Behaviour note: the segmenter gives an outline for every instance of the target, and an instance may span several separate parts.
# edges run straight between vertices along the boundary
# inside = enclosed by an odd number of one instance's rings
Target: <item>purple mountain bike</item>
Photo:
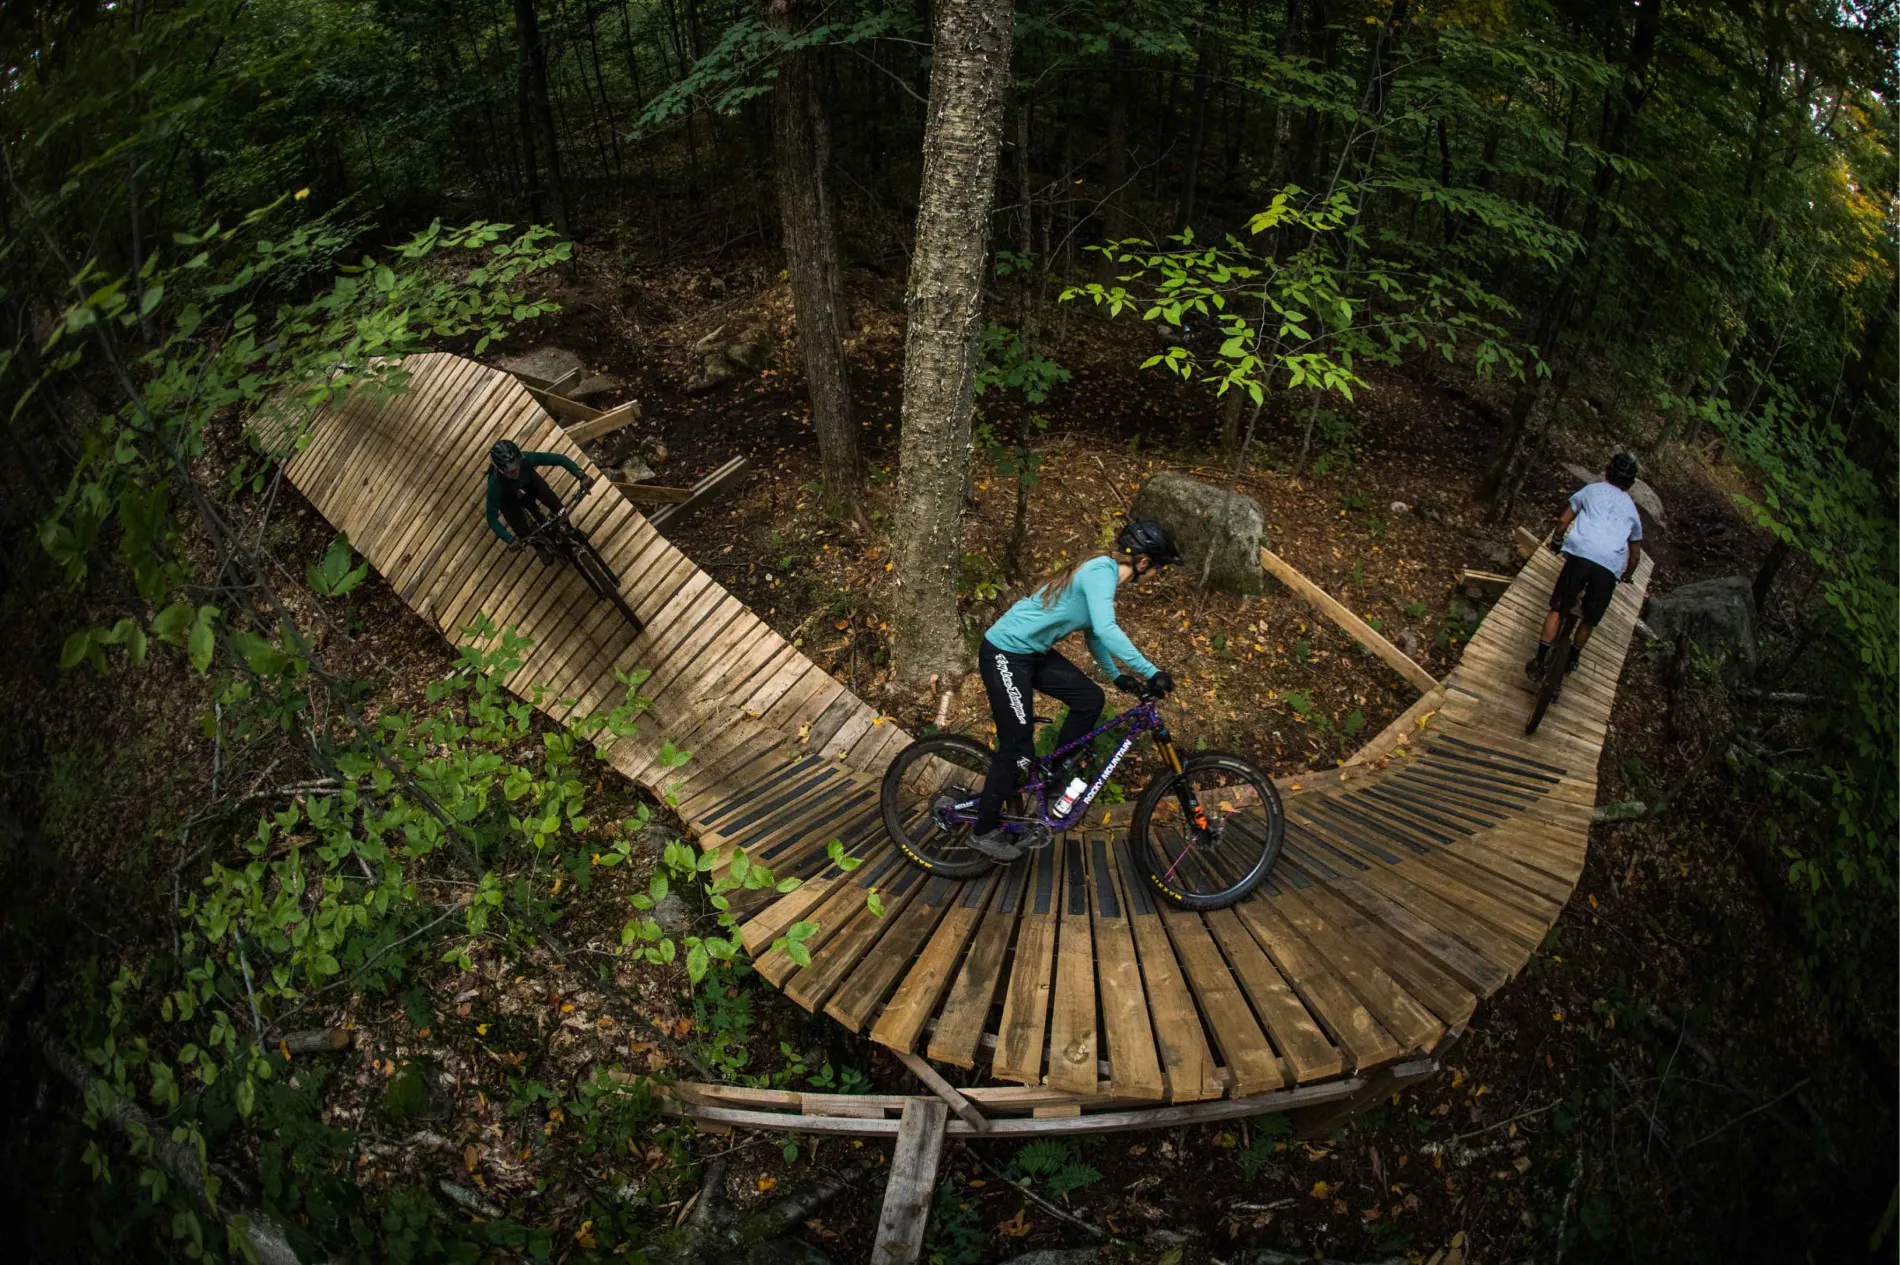
[[[1143,692],[1137,705],[1073,742],[1035,761],[1015,791],[1005,799],[1002,826],[1030,848],[1046,847],[1055,835],[1082,824],[1099,792],[1142,734],[1151,733],[1166,767],[1140,793],[1127,827],[1136,870],[1162,898],[1185,910],[1219,909],[1240,901],[1264,879],[1280,852],[1285,827],[1281,803],[1269,777],[1237,755],[1205,751],[1181,757],[1161,716],[1157,696]],[[895,756],[881,783],[881,810],[887,831],[909,862],[930,873],[957,880],[976,876],[996,862],[969,847],[980,791],[994,753],[984,744],[964,734],[937,733],[912,743]],[[1053,768],[1064,758],[1091,745],[1100,734],[1124,729],[1121,741],[1065,816],[1052,811],[1064,788],[1054,784]]]

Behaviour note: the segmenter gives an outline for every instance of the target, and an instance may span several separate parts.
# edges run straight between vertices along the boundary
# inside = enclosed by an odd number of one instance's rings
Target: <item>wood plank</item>
[[[1083,838],[1073,832],[1057,840],[1065,855],[1057,921],[1056,981],[1049,1035],[1049,1086],[1079,1094],[1092,1094],[1097,1089],[1098,1034],[1096,1004],[1096,980],[1089,896],[1090,881]]]
[[[871,1254],[872,1265],[914,1265],[921,1257],[927,1221],[933,1201],[948,1115],[947,1105],[934,1098],[915,1097],[905,1102]]]
[[[1269,1092],[1285,1084],[1278,1060],[1199,914],[1161,905],[1161,917],[1220,1056],[1233,1077],[1233,1093],[1238,1096]]]
[[[1343,1070],[1343,1056],[1271,963],[1231,908],[1206,912],[1204,919],[1295,1082],[1309,1081],[1337,1075]]]
[[[1142,974],[1144,994],[1155,1037],[1157,1055],[1171,1101],[1184,1102],[1219,1097],[1224,1091],[1187,986],[1149,884],[1132,863],[1125,836],[1117,836],[1113,845],[1117,870],[1124,880],[1123,890]]]
[[[1033,867],[1033,858],[1026,857],[1004,869],[955,979],[947,993],[926,1053],[931,1060],[968,1068],[973,1067],[1021,913]]]
[[[1257,895],[1232,908],[1309,1011],[1344,1054],[1350,1069],[1370,1068],[1395,1060],[1401,1052],[1400,1046],[1332,968],[1306,942],[1279,911],[1279,903],[1292,898],[1286,893],[1268,900]]]
[[[1103,1003],[1102,1026],[1110,1072],[1109,1089],[1118,1096],[1160,1101],[1166,1091],[1147,1007],[1134,1001],[1142,992],[1142,980],[1130,923],[1124,876],[1120,874],[1111,840],[1099,832],[1089,837],[1090,900],[1094,934],[1094,953]]]
[[[637,401],[628,401],[610,409],[599,412],[592,418],[566,427],[567,439],[578,445],[594,442],[642,419],[642,410]]]
[[[680,504],[690,501],[694,494],[692,490],[641,482],[634,482],[609,475],[607,482],[629,502],[639,503]]]
[[[887,928],[877,942],[877,951],[867,956],[827,1001],[825,1013],[853,1032],[861,1031],[950,908],[954,907],[959,882],[939,877],[923,879],[923,891],[897,916],[886,915]]]
[[[1260,550],[1261,563],[1268,571],[1337,624],[1421,691],[1428,692],[1438,685],[1437,680],[1364,621],[1268,549]]]
[[[1055,945],[1062,850],[1052,845],[1033,853],[1033,869],[1023,897],[1024,908],[1017,933],[1013,965],[1005,995],[992,1071],[996,1077],[1033,1085],[1041,1082],[1049,1008],[1053,992],[1052,968]]]
[[[668,526],[677,527],[732,491],[743,478],[748,468],[747,458],[736,456],[693,485],[693,498],[677,505],[668,505],[648,516],[656,529]]]
[[[870,1035],[875,1042],[899,1051],[909,1052],[924,1032],[934,1009],[950,987],[956,967],[993,900],[1001,871],[992,869],[987,875],[962,883],[938,927],[877,1018]]]

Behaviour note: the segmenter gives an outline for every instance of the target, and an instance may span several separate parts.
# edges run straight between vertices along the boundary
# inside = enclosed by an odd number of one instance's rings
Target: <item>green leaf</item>
[[[199,608],[196,620],[192,627],[187,644],[188,657],[193,667],[202,674],[207,673],[215,651],[215,639],[211,622],[218,612],[216,607],[204,606]]]

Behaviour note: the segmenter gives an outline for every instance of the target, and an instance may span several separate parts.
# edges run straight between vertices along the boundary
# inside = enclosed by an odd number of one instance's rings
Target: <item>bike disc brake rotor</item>
[[[949,787],[938,792],[931,800],[930,817],[936,829],[948,833],[970,823],[957,817],[958,806],[970,800],[979,793],[969,788],[959,787]]]

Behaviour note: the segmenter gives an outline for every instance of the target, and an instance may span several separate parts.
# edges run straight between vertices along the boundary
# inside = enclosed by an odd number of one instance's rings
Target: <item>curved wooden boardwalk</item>
[[[1125,840],[1110,824],[1062,837],[1056,846],[968,884],[926,878],[899,861],[877,817],[877,777],[907,736],[799,653],[661,537],[602,479],[576,516],[610,560],[646,630],[637,636],[571,572],[501,548],[482,520],[486,448],[498,437],[588,460],[511,376],[454,355],[413,356],[410,391],[381,404],[347,400],[318,417],[309,448],[289,462],[288,477],[413,607],[453,638],[480,612],[535,639],[510,687],[544,687],[543,709],[560,720],[619,701],[615,669],[647,668],[652,709],[637,736],[617,743],[607,757],[623,773],[674,802],[703,848],[738,847],[802,888],[747,911],[743,929],[761,975],[796,1001],[886,1045],[1097,1107],[1249,1096],[1355,1075],[1431,1051],[1522,967],[1568,900],[1584,862],[1600,750],[1651,563],[1619,591],[1578,672],[1534,739],[1521,736],[1531,697],[1519,684],[1558,562],[1540,551],[1497,604],[1444,684],[1445,698],[1397,759],[1283,780],[1288,820],[1285,855],[1260,893],[1234,909],[1201,915],[1159,908],[1130,873]],[[817,921],[804,968],[765,946],[796,919]],[[863,863],[846,875],[826,855],[832,839]],[[694,755],[677,769],[659,759],[667,740]],[[864,897],[875,886],[885,911],[874,918]]]

